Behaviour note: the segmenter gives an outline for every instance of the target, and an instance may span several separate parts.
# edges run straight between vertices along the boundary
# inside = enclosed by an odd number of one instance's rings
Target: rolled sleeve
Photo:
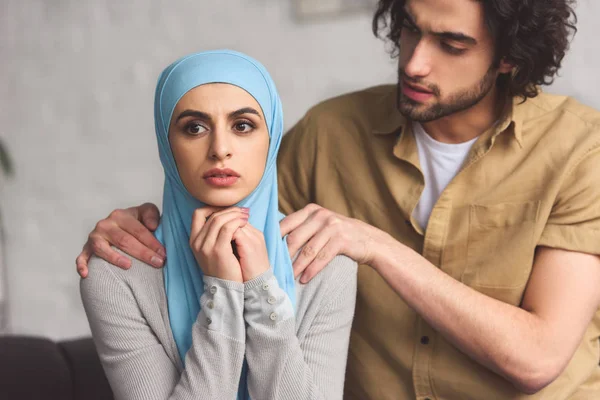
[[[600,254],[600,175],[597,170],[600,165],[600,148],[596,147],[588,153],[567,173],[540,238],[537,245],[592,254]]]

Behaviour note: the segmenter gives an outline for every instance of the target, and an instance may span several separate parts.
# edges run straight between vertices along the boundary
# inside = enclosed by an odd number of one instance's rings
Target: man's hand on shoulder
[[[166,256],[165,249],[152,233],[158,226],[160,215],[158,208],[154,204],[146,203],[139,206],[125,209],[118,209],[111,212],[107,218],[98,222],[93,231],[89,234],[88,239],[76,260],[77,272],[83,278],[87,277],[88,271],[88,262],[93,254],[120,268],[127,269],[131,267],[131,260],[116,252],[111,246],[115,246],[131,256],[158,268],[163,267]]]
[[[303,208],[289,215],[282,220],[280,226],[282,236],[288,235],[287,240],[290,256],[293,257],[301,248],[302,250],[293,264],[295,277],[302,275],[301,282],[306,284],[318,273],[337,255],[346,255],[360,264],[371,264],[374,260],[375,253],[372,247],[377,243],[381,243],[388,234],[359,220],[341,215],[315,204],[309,204]]]

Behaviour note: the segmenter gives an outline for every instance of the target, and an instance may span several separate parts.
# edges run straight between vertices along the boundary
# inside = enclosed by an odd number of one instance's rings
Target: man
[[[315,275],[335,254],[344,253],[360,262],[357,304],[349,354],[345,396],[350,399],[499,399],[516,398],[583,399],[600,398],[599,338],[600,334],[600,176],[593,171],[600,162],[600,114],[570,98],[542,94],[538,86],[551,82],[563,59],[575,17],[570,0],[380,0],[374,19],[374,33],[382,31],[394,44],[398,62],[398,85],[377,87],[333,99],[314,107],[284,138],[279,159],[280,208],[290,214],[280,225],[292,253],[302,250],[293,267],[303,282]],[[111,243],[140,259],[160,265],[165,258],[159,244],[139,221],[153,230],[159,215],[154,206],[145,206],[114,212],[93,231],[77,262],[81,276],[86,274],[86,262],[92,252],[124,268],[129,263],[110,248]]]

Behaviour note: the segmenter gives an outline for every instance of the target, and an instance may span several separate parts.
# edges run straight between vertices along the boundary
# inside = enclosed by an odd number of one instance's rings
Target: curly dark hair
[[[495,41],[496,64],[503,59],[515,66],[515,72],[511,75],[500,75],[501,84],[509,96],[520,96],[524,100],[535,97],[538,93],[537,86],[551,84],[561,66],[562,61],[569,46],[570,40],[577,30],[575,26],[577,19],[574,9],[575,0],[473,0],[482,2],[487,26]],[[400,37],[405,13],[404,9],[406,0],[379,0],[372,24],[373,33],[378,37],[383,37],[391,41],[393,45],[391,53],[394,58],[398,55]]]

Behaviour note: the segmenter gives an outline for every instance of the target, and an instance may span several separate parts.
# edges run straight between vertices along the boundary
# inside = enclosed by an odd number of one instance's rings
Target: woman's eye
[[[198,123],[191,123],[186,126],[186,132],[192,135],[198,135],[203,133],[207,130],[205,127]]]
[[[242,122],[235,124],[234,127],[235,130],[240,133],[247,133],[251,132],[254,128],[254,126],[247,122]]]

